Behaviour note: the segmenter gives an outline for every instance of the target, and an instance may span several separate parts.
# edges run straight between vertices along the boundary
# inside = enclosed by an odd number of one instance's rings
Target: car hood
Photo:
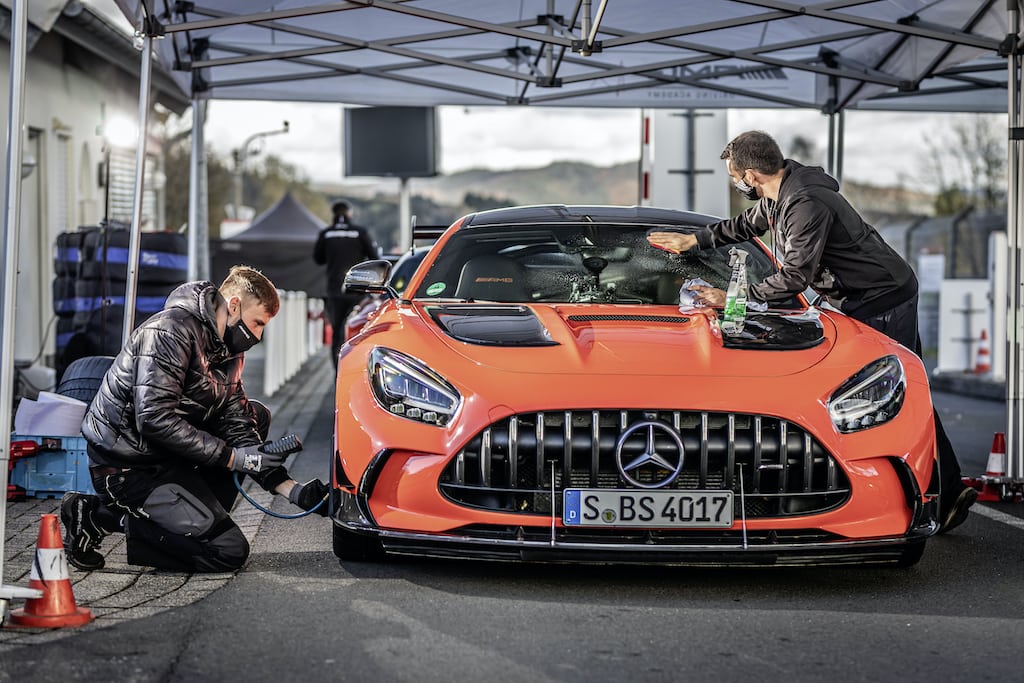
[[[482,304],[418,304],[414,307],[422,323],[431,329],[447,347],[475,364],[509,372],[562,374],[582,371],[609,375],[766,376],[780,376],[800,372],[822,360],[834,346],[836,329],[830,318],[815,311],[795,313],[774,312],[750,314],[742,336],[723,336],[714,311],[697,309],[683,313],[672,307],[606,305]]]

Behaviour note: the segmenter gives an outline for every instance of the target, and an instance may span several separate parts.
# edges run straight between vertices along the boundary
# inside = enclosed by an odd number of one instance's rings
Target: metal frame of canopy
[[[829,165],[841,167],[842,112],[849,108],[1008,112],[1008,236],[1007,339],[1008,475],[1019,481],[1024,474],[1024,284],[1024,109],[1020,100],[1023,56],[1022,0],[942,0],[919,3],[916,13],[900,14],[906,3],[883,0],[821,0],[799,4],[777,0],[528,0],[524,3],[478,3],[461,0],[357,0],[317,4],[303,0],[282,0],[266,11],[269,0],[213,0],[190,2],[159,0],[114,0],[138,29],[143,45],[140,74],[139,134],[123,335],[131,331],[137,280],[146,123],[148,119],[153,58],[177,71],[176,80],[192,100],[194,118],[190,178],[189,277],[207,277],[208,265],[203,127],[208,99],[237,99],[345,102],[351,104],[485,104],[545,106],[681,108],[812,107],[830,115]],[[7,131],[8,146],[0,359],[0,434],[11,434],[14,309],[20,215],[26,14],[29,0],[3,0],[12,6],[10,113]],[[10,597],[24,597],[25,589],[0,586],[0,617]],[[0,483],[6,484],[9,441],[0,441]],[[0,581],[3,577],[5,505],[0,506]],[[990,96],[1005,89],[1008,97],[1002,105]],[[516,15],[525,5],[538,11]]]

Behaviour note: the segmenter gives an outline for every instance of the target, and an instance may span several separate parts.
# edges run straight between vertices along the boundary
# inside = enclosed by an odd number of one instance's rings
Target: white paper
[[[37,400],[25,399],[20,400],[15,417],[15,432],[20,435],[47,436],[80,436],[82,423],[88,405],[80,400],[46,391],[40,391]]]

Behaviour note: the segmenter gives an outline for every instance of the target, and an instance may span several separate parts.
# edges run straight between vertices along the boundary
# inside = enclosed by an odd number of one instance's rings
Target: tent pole
[[[843,110],[828,114],[828,171],[836,180],[841,182],[843,159],[843,153],[845,130],[844,125],[845,119]]]
[[[1024,447],[1022,443],[1022,430],[1024,426],[1024,404],[1021,397],[1024,392],[1024,300],[1022,277],[1024,262],[1022,258],[1022,243],[1024,239],[1024,177],[1019,166],[1024,160],[1024,116],[1022,112],[1021,91],[1022,64],[1021,57],[1021,18],[1017,3],[1008,2],[1008,28],[1014,44],[1007,57],[1008,89],[1008,139],[1007,232],[1009,252],[1007,274],[1007,343],[1006,393],[1007,415],[1006,435],[1007,449],[1007,476],[1018,481],[1024,474]]]
[[[138,140],[136,154],[136,165],[131,232],[130,237],[125,290],[123,328],[122,341],[126,342],[134,328],[135,308],[141,235],[141,223],[148,122],[151,74],[152,70],[152,37],[147,30],[143,36],[142,59],[140,73]]]
[[[399,225],[399,240],[398,249],[399,253],[403,253],[409,249],[413,242],[411,232],[411,208],[409,178],[403,177],[400,178],[399,199],[400,208]]]
[[[209,239],[207,177],[207,166],[205,152],[205,126],[208,102],[203,99],[193,98],[192,104],[193,116],[189,187],[189,209],[188,242],[189,264],[188,277],[190,281],[210,279]]]
[[[13,410],[14,326],[21,208],[24,94],[28,0],[15,0],[11,8],[12,14],[10,58],[9,111],[7,131],[7,175],[5,203],[6,211],[3,229],[4,254],[3,281],[0,291],[2,310],[0,365],[4,369],[0,374],[0,490],[6,493],[8,482],[8,470],[12,414]],[[39,592],[13,586],[2,586],[5,551],[6,499],[0,505],[0,625],[5,621],[10,598],[39,597]]]
[[[833,143],[835,147],[835,159],[833,173],[837,181],[842,181],[843,167],[843,156],[845,140],[845,110],[840,109],[835,115],[835,137]]]

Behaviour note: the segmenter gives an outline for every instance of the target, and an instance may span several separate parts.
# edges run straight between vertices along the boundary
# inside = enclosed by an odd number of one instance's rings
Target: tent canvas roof
[[[278,202],[255,218],[248,228],[232,237],[232,241],[289,241],[314,242],[320,229],[325,226],[325,221],[314,214],[302,204],[288,190]]]
[[[339,102],[374,105],[524,105],[673,108],[796,107],[831,112],[864,105],[889,109],[916,109],[913,95],[926,95],[931,111],[1006,111],[1007,63],[1000,55],[1008,24],[1006,0],[808,0],[799,3],[771,0],[521,0],[517,2],[480,2],[476,0],[385,0],[326,3],[315,0],[213,0],[168,5],[150,0],[115,0],[134,24],[146,14],[165,37],[155,43],[160,61],[174,70],[181,90],[196,98]]]
[[[241,264],[253,265],[266,275],[280,290],[304,291],[310,296],[322,298],[326,296],[326,276],[323,268],[315,264],[312,257],[313,247],[318,233],[325,223],[299,202],[288,192],[272,207],[258,216],[248,229],[231,238],[210,241],[211,273],[214,280],[218,281],[226,275],[231,266]]]

